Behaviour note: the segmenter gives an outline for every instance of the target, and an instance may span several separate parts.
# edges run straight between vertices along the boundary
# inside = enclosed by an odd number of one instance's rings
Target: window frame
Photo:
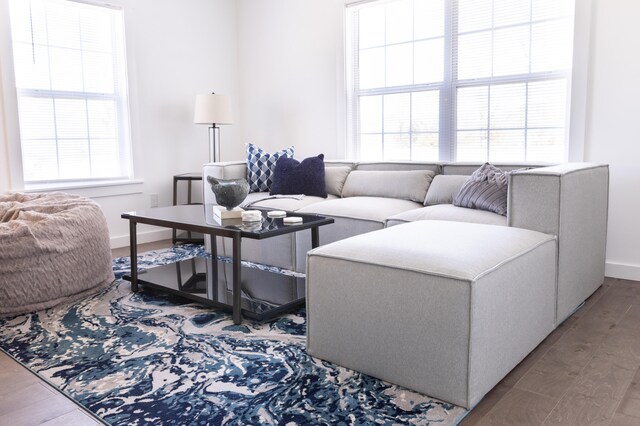
[[[7,182],[5,186],[12,191],[33,192],[65,190],[72,190],[85,196],[98,198],[103,197],[141,193],[144,179],[136,172],[141,169],[139,147],[134,143],[138,121],[135,71],[135,62],[127,54],[133,46],[131,33],[126,30],[130,27],[124,7],[120,1],[108,2],[85,0],[65,0],[71,2],[121,10],[123,23],[122,29],[124,41],[123,60],[125,69],[122,83],[125,87],[125,107],[128,111],[128,116],[118,117],[124,125],[118,127],[119,139],[122,144],[121,133],[127,132],[130,172],[128,177],[112,179],[108,178],[94,178],[37,182],[26,185],[24,179],[18,105],[18,100],[21,90],[39,96],[47,97],[47,92],[66,93],[61,91],[34,89],[17,89],[13,53],[9,6],[9,0],[0,0],[0,64],[0,119],[4,118],[4,133],[0,132],[0,141],[6,146]],[[85,92],[69,92],[67,98],[94,99],[107,99],[110,95]],[[117,107],[117,115],[124,109]]]
[[[592,0],[575,0],[572,68],[569,72],[558,71],[458,80],[454,74],[453,60],[458,38],[454,20],[454,9],[457,4],[457,0],[445,0],[444,51],[444,73],[443,82],[356,90],[355,86],[357,78],[354,68],[359,61],[358,50],[352,40],[357,39],[358,21],[350,16],[350,8],[372,3],[385,3],[393,0],[345,0],[344,37],[345,52],[346,126],[346,146],[348,155],[352,158],[361,159],[359,134],[358,104],[360,96],[407,93],[438,89],[440,93],[439,161],[456,161],[455,154],[457,141],[456,106],[456,92],[458,88],[485,86],[514,83],[527,84],[531,82],[556,80],[560,78],[566,79],[568,88],[566,121],[565,126],[564,161],[584,161],[584,139],[586,132],[586,121],[590,28]]]

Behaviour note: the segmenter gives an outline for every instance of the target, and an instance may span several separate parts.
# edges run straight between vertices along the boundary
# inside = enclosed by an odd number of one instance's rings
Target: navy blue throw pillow
[[[288,195],[295,194],[301,194],[326,198],[327,194],[325,186],[325,175],[324,154],[317,155],[319,156],[307,158],[300,162],[292,158],[285,157],[281,157],[277,160],[274,172],[273,181],[270,192],[271,195],[280,194]]]

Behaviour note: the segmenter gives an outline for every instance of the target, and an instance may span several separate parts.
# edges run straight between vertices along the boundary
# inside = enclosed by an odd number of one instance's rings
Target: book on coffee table
[[[237,207],[231,210],[228,210],[224,207],[215,205],[213,208],[214,219],[221,220],[242,218],[242,213],[244,209]]]

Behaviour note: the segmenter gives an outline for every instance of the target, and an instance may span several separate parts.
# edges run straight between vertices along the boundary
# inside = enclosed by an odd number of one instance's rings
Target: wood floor
[[[581,308],[549,336],[489,393],[467,416],[460,426],[479,425],[640,425],[640,282],[606,278],[603,286],[594,293]]]
[[[53,388],[6,355],[0,351],[0,425],[4,426],[59,425],[97,425],[102,424],[91,417],[75,404]]]
[[[461,426],[478,425],[640,425],[640,282],[606,278],[603,286],[586,301],[585,305],[550,335],[479,403],[460,424]],[[94,425],[99,423],[44,382],[7,356],[0,352],[0,426],[39,425]],[[141,252],[168,246],[170,241],[140,245]],[[128,249],[113,250],[113,256],[128,255]]]

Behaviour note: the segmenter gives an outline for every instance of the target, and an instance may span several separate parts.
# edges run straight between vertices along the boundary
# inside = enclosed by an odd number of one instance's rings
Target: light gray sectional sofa
[[[481,163],[360,162],[336,162],[326,161],[327,199],[315,197],[295,197],[273,198],[267,193],[250,193],[243,206],[320,214],[334,218],[336,223],[320,228],[320,245],[415,220],[439,220],[488,224],[523,228],[558,236],[558,322],[562,322],[603,283],[608,199],[608,166],[585,163],[569,163],[558,165],[530,164],[495,164],[504,171],[532,167],[512,174],[509,187],[508,212],[506,217],[490,212],[453,206],[452,199],[468,176],[479,167]],[[294,270],[305,273],[306,255],[311,246],[309,233],[300,233],[261,241],[247,241],[242,245],[245,259]],[[205,164],[203,172],[205,176],[227,179],[246,177],[245,161]],[[206,204],[215,204],[215,197],[209,188],[205,186],[204,199]],[[257,297],[278,301],[280,287],[274,291]],[[405,173],[426,172],[422,180],[414,175],[392,174],[399,171]],[[230,244],[219,249],[229,251]],[[286,292],[297,291],[292,285]]]
[[[482,164],[399,162],[325,162],[327,197],[271,197],[265,193],[250,193],[244,206],[312,213],[333,217],[336,223],[320,228],[320,247],[310,253],[310,235],[306,231],[262,241],[244,241],[242,258],[307,273],[308,350],[311,354],[466,407],[472,406],[603,283],[608,201],[608,166],[588,163],[544,164],[495,164],[503,170],[516,170],[509,176],[507,215],[454,206],[451,202],[465,181]],[[302,279],[260,276],[256,281],[249,275],[243,289],[253,297],[274,302],[288,301],[305,291]],[[245,162],[206,164],[202,173],[224,179],[246,177]],[[205,204],[216,203],[212,192],[205,187]],[[229,253],[230,245],[220,241],[217,250]],[[412,324],[411,318],[422,319]]]

